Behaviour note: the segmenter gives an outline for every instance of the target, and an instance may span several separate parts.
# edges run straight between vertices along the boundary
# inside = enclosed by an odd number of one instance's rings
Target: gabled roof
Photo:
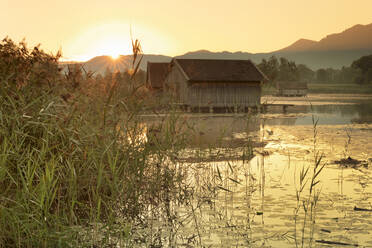
[[[156,63],[148,62],[147,65],[147,81],[148,85],[154,88],[161,88],[163,87],[163,83],[167,75],[169,66],[169,63]]]
[[[189,82],[259,82],[263,81],[267,79],[265,75],[249,60],[239,60],[197,59],[181,59],[177,58],[172,61],[180,66]]]
[[[276,85],[277,89],[308,89],[307,83],[305,82],[299,82],[295,81],[293,82],[287,81],[289,82],[279,81],[281,82],[276,82]]]

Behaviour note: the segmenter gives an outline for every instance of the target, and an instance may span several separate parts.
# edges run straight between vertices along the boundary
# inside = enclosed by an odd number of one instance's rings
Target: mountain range
[[[256,63],[260,63],[262,59],[267,59],[272,56],[283,57],[296,62],[298,64],[304,64],[312,69],[327,68],[340,68],[343,66],[350,66],[351,63],[362,56],[372,54],[372,23],[367,25],[356,25],[340,33],[332,34],[327,36],[319,41],[315,41],[306,39],[300,39],[287,47],[279,50],[267,53],[231,52],[224,51],[222,52],[213,52],[206,50],[200,50],[187,53],[176,57],[178,58],[211,59],[249,59]],[[84,69],[102,73],[108,68],[113,71],[118,70],[122,71],[130,68],[131,62],[133,58],[132,55],[123,55],[115,60],[108,56],[98,56],[84,63]],[[144,54],[140,67],[141,69],[146,70],[147,62],[168,62],[173,58],[168,56],[162,55]]]

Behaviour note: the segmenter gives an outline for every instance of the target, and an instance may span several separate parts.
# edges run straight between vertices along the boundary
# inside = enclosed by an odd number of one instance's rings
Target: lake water
[[[362,247],[372,247],[372,95],[315,95],[307,98],[279,98],[267,97],[262,100],[272,104],[292,104],[284,114],[281,106],[271,106],[266,113],[254,115],[232,114],[185,114],[184,117],[194,129],[194,135],[190,140],[190,149],[187,154],[192,154],[195,148],[204,146],[207,151],[224,155],[216,159],[212,159],[199,162],[185,160],[180,166],[187,168],[190,187],[193,187],[193,197],[184,204],[168,203],[168,211],[167,218],[149,211],[148,225],[137,229],[139,246],[195,247],[334,247],[342,245],[358,245]],[[313,182],[320,181],[310,190],[311,179],[314,173],[313,169],[316,162],[315,153],[323,155],[318,168],[325,166]],[[246,142],[252,142],[257,145],[254,149],[255,156],[249,160],[241,158]],[[341,165],[335,162],[348,157],[360,161],[359,165]],[[300,173],[309,169],[303,181],[303,189],[301,192]]]

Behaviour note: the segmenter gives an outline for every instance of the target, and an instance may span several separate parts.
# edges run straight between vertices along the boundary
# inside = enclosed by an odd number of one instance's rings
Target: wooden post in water
[[[209,113],[213,113],[214,112],[213,109],[214,111],[213,106],[209,106]]]

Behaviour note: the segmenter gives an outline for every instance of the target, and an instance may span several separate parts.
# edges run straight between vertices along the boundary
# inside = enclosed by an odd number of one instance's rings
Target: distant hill
[[[305,39],[299,39],[299,40],[289,46],[278,51],[279,52],[293,52],[306,51],[311,50],[311,48],[315,46],[317,43],[316,41]]]
[[[251,59],[251,57],[255,54],[240,51],[238,52],[230,52],[226,51],[220,52],[212,52],[205,50],[201,50],[197,51],[189,52],[188,53],[178,56],[176,56],[176,58],[193,59],[243,59]]]
[[[256,63],[260,63],[261,59],[266,59],[274,55],[278,57],[285,57],[296,62],[298,64],[305,64],[313,69],[326,68],[340,68],[343,66],[349,66],[355,60],[366,55],[372,54],[372,24],[366,25],[356,25],[340,33],[332,34],[327,36],[319,41],[315,41],[306,39],[300,39],[289,46],[279,50],[267,53],[230,52],[226,51],[220,52],[211,52],[207,50],[200,50],[187,53],[176,57],[180,58],[221,59],[249,59]],[[114,62],[110,56],[102,56],[96,57],[84,63],[85,69],[100,73],[104,73],[107,67],[112,70],[118,70],[123,71],[130,67],[132,59],[131,55],[122,56]],[[142,61],[140,68],[146,71],[147,62],[169,62],[172,57],[161,55],[145,54]]]
[[[301,39],[289,46],[276,52],[282,52],[305,51],[341,51],[364,50],[368,50],[372,49],[372,23],[368,25],[356,25],[340,33],[333,34],[329,35],[317,42],[316,41]]]
[[[85,70],[95,72],[95,74],[99,74],[103,75],[107,68],[112,71],[120,71],[122,72],[132,67],[133,55],[121,55],[120,57],[114,60],[109,56],[98,56],[91,59],[86,62],[78,63],[82,64]],[[158,55],[144,54],[140,67],[140,69],[145,70],[147,66],[147,62],[170,62],[172,58],[168,56]],[[75,63],[62,62],[61,65],[64,71],[66,71],[69,64],[77,64]]]
[[[314,41],[301,39],[287,47],[272,53],[278,56],[283,56],[300,63],[306,64],[314,69],[331,67],[336,68],[340,68],[343,66],[350,66],[351,63],[362,56],[372,54],[372,24],[367,25],[356,25],[340,33],[329,35],[319,41]]]
[[[330,67],[335,68],[340,68],[343,66],[350,66],[351,63],[362,56],[372,54],[372,24],[367,25],[356,25],[340,33],[329,35],[319,41],[300,39],[289,46],[280,50],[268,53],[258,53],[254,54],[245,52],[210,52],[205,50],[190,52],[178,57],[188,58],[233,59],[250,59],[258,64],[263,58],[268,58],[274,55],[278,57],[285,57],[296,62],[298,64],[305,64],[313,69],[326,68]]]

